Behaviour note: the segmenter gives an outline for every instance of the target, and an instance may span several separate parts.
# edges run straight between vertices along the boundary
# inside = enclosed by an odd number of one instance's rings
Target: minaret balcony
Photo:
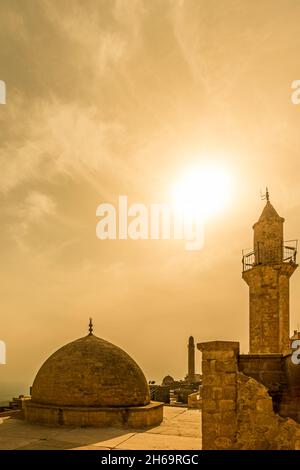
[[[260,265],[272,265],[282,263],[289,263],[296,264],[297,248],[298,240],[291,240],[283,242],[282,246],[278,246],[270,248],[258,245],[257,249],[251,251],[243,250],[242,262],[243,268],[243,272],[253,268],[254,267]]]

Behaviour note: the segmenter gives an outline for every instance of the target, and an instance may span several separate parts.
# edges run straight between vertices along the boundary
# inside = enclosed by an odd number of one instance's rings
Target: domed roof
[[[166,376],[165,376],[162,382],[162,385],[169,385],[173,383],[174,381],[173,377],[169,375],[168,375]]]
[[[99,338],[91,334],[67,344],[58,350],[47,359],[38,372],[32,387],[32,401],[36,403],[61,406],[94,407],[143,406],[150,402],[149,389],[146,379],[142,371],[133,359],[123,350],[109,342]]]

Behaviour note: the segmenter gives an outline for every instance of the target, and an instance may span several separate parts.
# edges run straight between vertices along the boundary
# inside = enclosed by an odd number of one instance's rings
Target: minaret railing
[[[283,242],[280,246],[270,248],[262,247],[259,244],[256,249],[251,251],[247,251],[243,250],[242,262],[243,268],[243,272],[253,268],[258,265],[265,265],[282,263],[292,263],[296,264],[297,248],[298,240],[291,240]]]

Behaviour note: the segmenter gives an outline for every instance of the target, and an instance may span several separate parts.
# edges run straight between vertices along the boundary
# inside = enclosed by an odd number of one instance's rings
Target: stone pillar
[[[187,378],[189,383],[194,382],[195,378],[195,347],[193,335],[189,337],[188,350],[188,376]]]
[[[239,346],[239,342],[216,341],[211,342],[200,343],[196,346],[202,353],[202,372],[203,376],[202,383],[202,450],[225,449],[232,449],[236,448],[237,427],[237,382]]]

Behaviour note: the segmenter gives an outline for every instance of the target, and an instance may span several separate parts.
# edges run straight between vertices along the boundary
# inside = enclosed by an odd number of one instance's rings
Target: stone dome
[[[168,375],[166,376],[165,376],[162,382],[162,385],[167,386],[168,386],[174,383],[174,378],[172,376]]]
[[[32,401],[36,404],[78,407],[123,407],[148,405],[150,401],[149,388],[143,372],[133,359],[123,350],[109,342],[91,334],[67,344],[50,356],[41,367],[37,374],[32,387]]]

